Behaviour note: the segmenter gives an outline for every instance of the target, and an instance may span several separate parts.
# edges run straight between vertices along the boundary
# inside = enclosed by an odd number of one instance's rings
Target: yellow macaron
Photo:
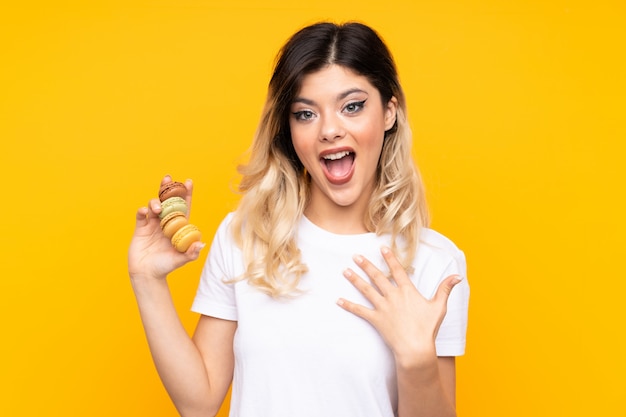
[[[191,224],[187,224],[180,228],[171,238],[171,242],[177,251],[185,253],[194,242],[201,241],[202,236],[200,231],[195,225]]]

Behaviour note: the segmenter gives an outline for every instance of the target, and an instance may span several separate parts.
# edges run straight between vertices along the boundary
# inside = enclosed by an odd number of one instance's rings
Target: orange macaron
[[[200,231],[195,225],[191,224],[187,224],[178,230],[173,236],[171,240],[172,244],[178,252],[186,252],[189,248],[194,242],[201,241],[202,236]]]
[[[179,229],[188,224],[188,220],[184,213],[179,211],[175,211],[165,216],[160,222],[160,226],[164,234],[167,238],[171,239],[173,236]]]

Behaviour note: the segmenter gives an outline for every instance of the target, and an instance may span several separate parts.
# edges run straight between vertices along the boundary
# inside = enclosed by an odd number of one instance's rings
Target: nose
[[[341,139],[345,134],[345,130],[341,120],[339,116],[333,113],[329,113],[322,116],[320,126],[320,141],[335,141]]]

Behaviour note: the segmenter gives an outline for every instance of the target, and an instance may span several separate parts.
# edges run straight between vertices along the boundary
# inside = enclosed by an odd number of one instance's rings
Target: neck
[[[311,204],[304,211],[304,215],[313,223],[319,227],[332,233],[339,234],[357,234],[369,232],[365,226],[364,220],[365,210],[353,206],[347,207],[336,206],[328,207],[318,207]]]

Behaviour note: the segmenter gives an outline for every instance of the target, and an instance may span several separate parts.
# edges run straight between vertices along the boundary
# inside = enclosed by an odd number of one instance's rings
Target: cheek
[[[372,128],[371,130],[365,132],[361,137],[360,149],[363,157],[367,160],[367,165],[373,168],[377,168],[384,144],[384,131],[379,129]]]
[[[313,150],[313,142],[310,138],[305,129],[301,126],[296,126],[295,129],[292,124],[291,131],[291,139],[293,147],[297,155],[302,163],[306,158],[310,158]]]
[[[292,133],[292,140],[293,148],[295,152],[298,159],[303,166],[309,170],[311,162],[310,163],[311,157],[311,153],[310,149],[306,145],[306,141],[299,140],[299,138]]]
[[[363,124],[355,127],[352,131],[355,137],[360,142],[359,145],[366,148],[374,150],[381,150],[384,138],[384,125],[381,123],[372,122],[374,123]]]

